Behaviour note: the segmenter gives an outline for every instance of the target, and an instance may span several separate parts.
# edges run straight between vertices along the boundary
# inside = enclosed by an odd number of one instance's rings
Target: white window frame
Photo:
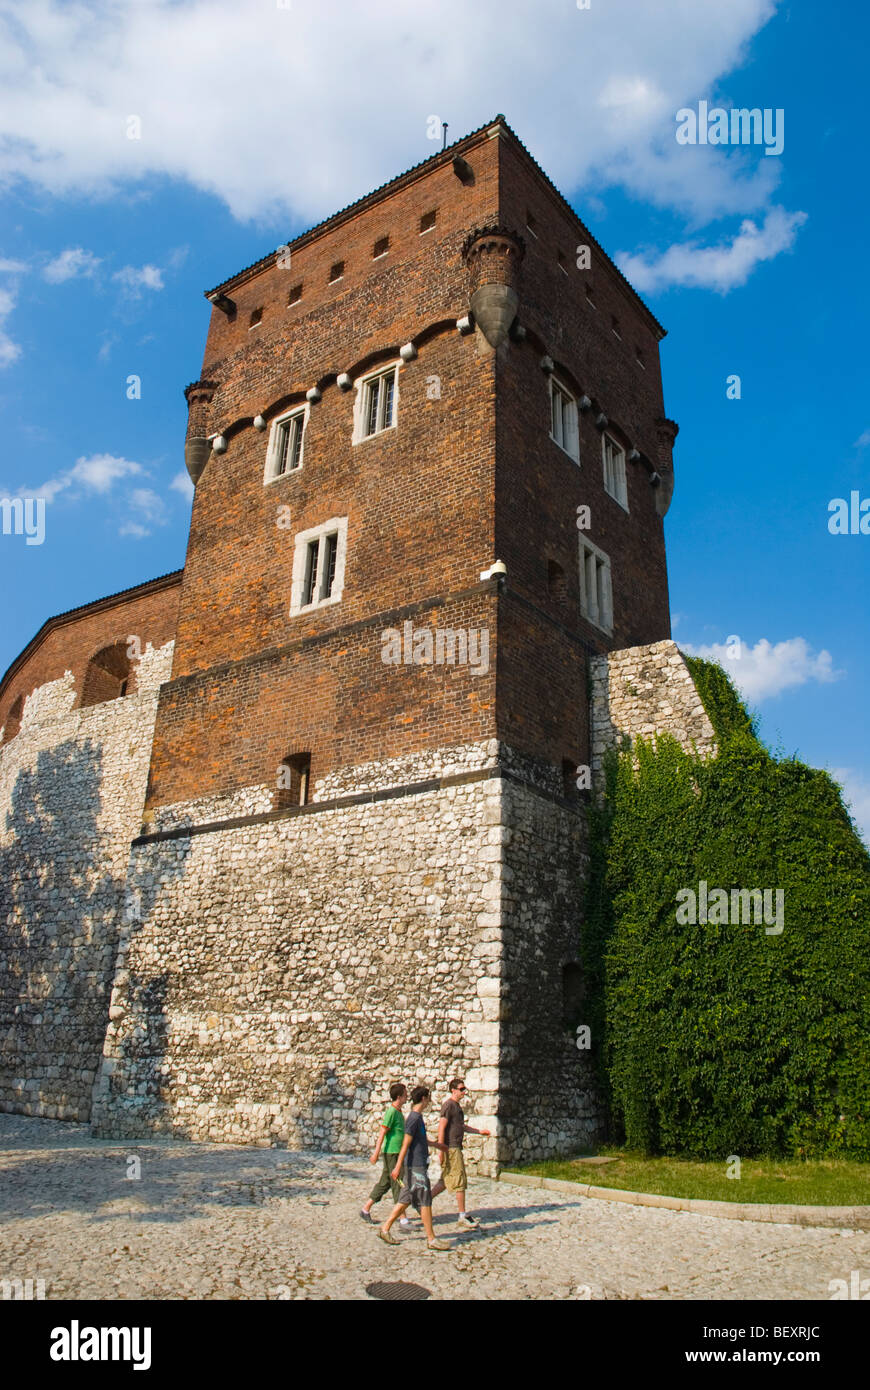
[[[264,474],[264,484],[275,482],[301,472],[304,462],[305,435],[311,407],[306,404],[288,410],[274,420],[271,427]],[[280,441],[283,427],[296,418],[300,419],[301,435],[299,461],[296,466],[279,473],[277,469],[280,450]]]
[[[602,457],[604,489],[627,513],[629,510],[627,492],[626,461],[625,450],[612,435],[605,430],[602,434]],[[612,458],[608,459],[608,445],[609,444]]]
[[[397,427],[398,420],[400,361],[383,365],[359,378],[355,381],[356,395],[354,411],[353,445],[379,436]],[[366,433],[371,395],[371,389],[375,381],[385,378],[389,375],[393,376],[392,418],[389,426],[381,423],[383,414],[382,403],[378,409],[378,425],[372,433]]]
[[[613,629],[613,609],[612,582],[610,558],[583,535],[579,537],[580,606],[582,617],[611,636]]]
[[[290,617],[339,603],[342,599],[345,575],[348,517],[334,517],[318,526],[296,534],[291,589]],[[332,591],[328,596],[324,596],[323,541],[330,535],[337,536],[336,563]],[[309,544],[318,542],[318,571],[314,596],[311,602],[303,605],[304,591]]]
[[[580,463],[579,446],[579,412],[576,398],[562,381],[551,375],[549,379],[550,383],[550,438],[576,462]],[[562,439],[559,435],[554,408],[554,398],[558,394],[562,401],[560,415],[562,423],[561,429]]]

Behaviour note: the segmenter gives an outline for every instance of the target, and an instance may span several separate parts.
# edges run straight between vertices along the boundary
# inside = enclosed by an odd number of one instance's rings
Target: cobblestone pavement
[[[0,1114],[0,1278],[45,1279],[45,1298],[264,1299],[362,1299],[370,1281],[412,1280],[442,1299],[753,1299],[830,1298],[828,1283],[857,1269],[870,1278],[870,1233],[744,1222],[617,1204],[472,1178],[468,1204],[486,1224],[480,1233],[458,1232],[449,1196],[435,1199],[436,1233],[452,1241],[450,1253],[429,1253],[418,1221],[398,1234],[402,1248],[387,1248],[356,1214],[376,1173],[363,1158],[171,1141],[123,1144],[93,1139],[84,1126]],[[130,1156],[141,1159],[141,1178],[127,1178]]]

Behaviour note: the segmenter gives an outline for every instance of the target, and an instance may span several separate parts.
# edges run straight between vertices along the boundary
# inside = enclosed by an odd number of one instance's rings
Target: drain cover
[[[405,1282],[374,1282],[366,1285],[366,1292],[373,1298],[388,1301],[424,1301],[431,1296],[432,1292],[417,1284]]]

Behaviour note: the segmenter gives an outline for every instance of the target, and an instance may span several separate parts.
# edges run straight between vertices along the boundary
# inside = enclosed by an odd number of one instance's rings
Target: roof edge
[[[476,129],[331,215],[283,245],[203,293],[208,299],[238,286],[274,264],[279,250],[301,248],[402,187],[414,182],[426,172],[453,161],[456,155],[480,142],[482,137],[491,135],[499,128],[508,134],[565,211],[578,222],[589,237],[596,251],[607,263],[652,324],[660,340],[668,333],[639,294],[591,232],[586,224],[510,126],[503,114],[499,114]]]
[[[50,632],[89,613],[99,612],[131,599],[142,597],[149,593],[156,593],[182,582],[184,569],[179,569],[77,607],[49,617],[10,665],[0,679],[0,698],[13,677],[42,644]]]

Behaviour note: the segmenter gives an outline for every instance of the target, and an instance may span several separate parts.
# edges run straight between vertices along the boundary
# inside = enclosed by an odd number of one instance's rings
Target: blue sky
[[[435,150],[426,133],[430,115],[449,121],[452,140],[501,111],[670,331],[662,346],[666,409],[679,423],[674,501],[666,523],[675,638],[726,663],[758,714],[768,743],[838,773],[862,825],[870,826],[870,745],[865,708],[868,535],[830,535],[828,505],[834,497],[870,496],[865,273],[867,206],[863,63],[870,22],[859,6],[738,0],[716,8],[698,0],[593,0],[583,12],[569,0],[524,4],[446,0],[433,12],[395,0],[359,4],[221,0],[9,4],[0,2],[0,496],[46,496],[46,541],[0,534],[0,581],[7,599],[0,636],[2,671],[48,616],[183,565],[190,498],[183,466],[184,384],[198,378],[209,312],[201,292]],[[700,103],[784,111],[783,154],[768,157],[761,146],[678,145],[676,111]],[[739,374],[741,399],[726,399],[726,380]],[[141,378],[141,399],[127,399],[129,376]],[[141,121],[140,139],[128,139],[131,114]],[[738,659],[724,650],[731,636],[741,638]]]

